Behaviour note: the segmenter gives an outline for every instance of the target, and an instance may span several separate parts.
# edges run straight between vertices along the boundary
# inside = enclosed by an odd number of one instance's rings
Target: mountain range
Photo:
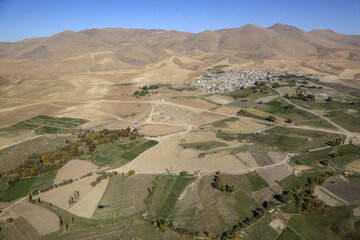
[[[308,32],[289,25],[279,24],[266,28],[251,24],[237,28],[192,33],[154,29],[150,30],[142,29],[109,28],[101,29],[89,29],[76,32],[67,30],[48,37],[31,38],[12,43],[0,42],[0,84],[7,84],[11,79],[41,77],[47,78],[69,74],[100,74],[118,76],[136,81],[142,80],[159,82],[170,81],[189,81],[205,73],[207,68],[217,65],[229,65],[234,68],[244,68],[290,70],[295,70],[352,79],[360,79],[360,35],[343,35],[330,30],[315,30]]]

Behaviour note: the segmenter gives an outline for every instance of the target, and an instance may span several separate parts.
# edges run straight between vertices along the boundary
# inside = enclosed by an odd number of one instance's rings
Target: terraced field
[[[238,221],[252,214],[251,210],[259,206],[257,202],[251,197],[250,193],[267,186],[266,182],[259,177],[255,172],[249,175],[223,175],[223,182],[227,184],[236,186],[236,190],[233,194],[221,192],[212,187],[213,175],[204,176],[197,180],[178,177],[174,178],[160,177],[158,182],[155,186],[149,207],[151,215],[172,221],[175,226],[190,229],[194,231],[209,231],[213,233],[219,233],[231,227]]]

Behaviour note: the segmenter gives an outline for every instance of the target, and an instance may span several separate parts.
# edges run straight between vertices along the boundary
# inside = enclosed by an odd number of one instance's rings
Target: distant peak
[[[239,28],[244,28],[259,29],[263,29],[263,27],[253,24],[250,23],[246,24]]]
[[[290,31],[288,30],[297,31],[303,31],[293,26],[285,24],[277,23],[276,24],[268,28],[268,29],[279,30],[286,30]]]

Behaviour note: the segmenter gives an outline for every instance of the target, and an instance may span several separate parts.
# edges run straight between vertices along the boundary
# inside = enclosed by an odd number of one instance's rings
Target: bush
[[[180,174],[180,176],[188,176],[189,175],[187,171],[181,171]]]
[[[130,170],[128,173],[129,176],[135,175],[135,170]]]
[[[288,123],[292,123],[292,119],[287,119],[286,122]]]

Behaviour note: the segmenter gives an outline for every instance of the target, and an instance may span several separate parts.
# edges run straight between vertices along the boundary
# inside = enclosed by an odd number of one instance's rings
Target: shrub
[[[187,171],[181,171],[180,174],[180,176],[188,176],[189,175]]]
[[[129,176],[135,175],[135,170],[130,170],[128,173]]]

